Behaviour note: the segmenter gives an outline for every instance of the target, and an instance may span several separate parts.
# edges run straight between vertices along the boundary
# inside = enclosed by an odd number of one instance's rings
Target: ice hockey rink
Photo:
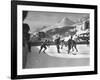
[[[41,68],[56,67],[66,67],[81,66],[88,66],[90,63],[90,56],[89,52],[90,50],[89,45],[77,45],[78,51],[79,52],[74,51],[73,53],[72,50],[70,54],[67,53],[67,47],[63,47],[63,49],[60,49],[60,53],[57,53],[57,49],[55,45],[50,45],[52,46],[48,47],[46,51],[45,52],[44,54],[41,50],[41,52],[39,55],[39,52],[40,46],[32,46],[30,54],[29,52],[27,56],[26,64],[25,68],[27,69],[27,68],[31,69],[32,68]]]
[[[75,48],[73,52],[72,49],[68,55],[68,51],[67,47],[64,46],[63,49],[60,49],[60,53],[57,52],[56,46],[52,46],[48,47],[45,54],[46,54],[53,57],[64,58],[89,58],[89,46],[87,45],[79,45],[77,46],[78,52],[76,52]],[[40,48],[39,45],[38,48]]]

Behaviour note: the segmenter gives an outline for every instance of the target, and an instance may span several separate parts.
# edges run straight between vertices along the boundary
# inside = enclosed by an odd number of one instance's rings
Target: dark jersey
[[[60,38],[59,38],[55,40],[55,44],[60,44]]]
[[[72,39],[69,39],[68,41],[68,45],[72,44]]]
[[[44,46],[48,45],[48,42],[44,42],[43,41],[42,46]]]
[[[70,39],[69,38],[68,43],[69,47],[71,45],[76,44],[76,42],[74,40]]]

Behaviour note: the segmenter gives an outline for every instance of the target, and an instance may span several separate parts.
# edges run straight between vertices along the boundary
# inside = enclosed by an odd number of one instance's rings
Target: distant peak
[[[76,23],[74,22],[67,17],[64,17],[59,23],[60,26],[70,26]]]

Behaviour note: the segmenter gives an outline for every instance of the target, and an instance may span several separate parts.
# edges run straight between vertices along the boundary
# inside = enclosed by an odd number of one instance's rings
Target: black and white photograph
[[[13,68],[16,64],[16,71],[18,72],[13,73],[19,76],[24,76],[25,78],[30,75],[32,77],[39,77],[38,74],[41,77],[50,77],[50,76],[58,74],[58,76],[63,75],[69,75],[88,74],[97,74],[96,69],[97,71],[96,65],[97,65],[96,61],[97,53],[95,50],[96,43],[96,28],[97,26],[95,20],[96,22],[96,6],[92,6],[86,5],[88,6],[82,5],[78,5],[68,4],[60,4],[47,3],[49,4],[43,3],[33,2],[33,5],[29,3],[26,5],[28,3],[21,2],[23,3],[18,2],[16,10],[12,9],[18,12],[16,13],[12,13],[15,14],[17,18],[13,24],[14,25],[16,26],[17,31],[13,28],[13,33],[15,33],[14,30],[16,31],[17,39],[17,41],[15,41],[17,45],[16,54],[17,57],[14,56],[13,59],[17,63],[14,63]],[[69,6],[73,5],[73,7]],[[20,4],[25,4],[23,5]]]
[[[59,67],[66,67],[83,66],[89,66],[90,64],[90,14],[86,13],[70,13],[50,12],[32,11],[23,11],[23,32],[23,67],[24,69],[31,68],[40,68]]]

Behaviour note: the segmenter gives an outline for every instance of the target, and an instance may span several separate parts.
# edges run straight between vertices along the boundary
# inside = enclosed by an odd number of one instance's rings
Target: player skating
[[[69,55],[71,48],[73,52],[75,47],[77,53],[78,51],[78,50],[76,46],[76,42],[72,39],[74,37],[70,36],[72,37],[67,41],[68,49],[68,53]]]
[[[59,36],[56,40],[55,38],[55,44],[57,48],[57,52],[60,53],[60,38]]]
[[[48,44],[48,40],[45,40],[42,44],[40,48],[39,53],[41,53],[41,50],[44,48],[43,52],[45,53],[45,51],[47,48]]]

